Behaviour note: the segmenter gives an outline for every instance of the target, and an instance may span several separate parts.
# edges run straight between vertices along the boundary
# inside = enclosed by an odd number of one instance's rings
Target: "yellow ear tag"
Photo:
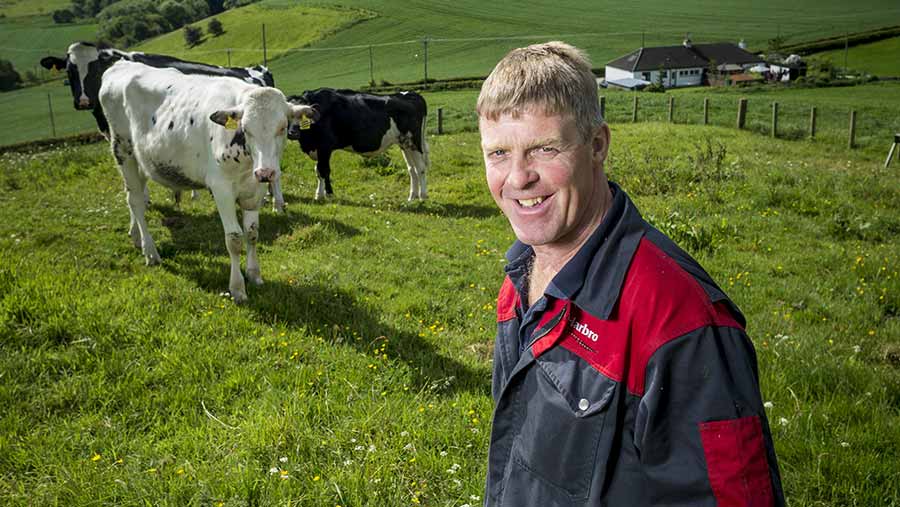
[[[302,115],[300,120],[299,127],[302,130],[306,130],[310,129],[312,122],[307,116],[303,115]]]
[[[226,129],[231,130],[237,130],[239,126],[238,122],[235,117],[231,116],[229,116],[226,121],[225,125],[224,125]]]

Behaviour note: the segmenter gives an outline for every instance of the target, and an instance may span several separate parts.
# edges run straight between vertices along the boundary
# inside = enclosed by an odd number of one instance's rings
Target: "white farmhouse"
[[[714,65],[720,75],[742,74],[753,66],[764,63],[763,59],[747,51],[740,45],[730,43],[694,44],[688,39],[678,46],[648,47],[639,49],[608,63],[605,68],[605,77],[608,84],[628,88],[641,87],[651,83],[661,82],[667,88],[703,85],[708,81],[707,71]]]

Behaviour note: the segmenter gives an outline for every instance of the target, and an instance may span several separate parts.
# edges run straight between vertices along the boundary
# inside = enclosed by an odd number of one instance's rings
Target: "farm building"
[[[682,45],[641,48],[606,64],[606,80],[608,84],[631,89],[659,81],[667,88],[691,86],[696,86],[708,83],[711,77],[706,74],[713,65],[716,69],[716,73],[721,76],[741,75],[754,66],[764,64],[764,59],[745,50],[742,44],[724,43],[694,44],[687,38]]]

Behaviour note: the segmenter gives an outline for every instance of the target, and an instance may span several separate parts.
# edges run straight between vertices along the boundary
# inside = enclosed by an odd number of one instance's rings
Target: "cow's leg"
[[[285,205],[284,199],[281,188],[281,178],[276,178],[269,182],[268,188],[273,200],[273,210],[277,213],[283,213]]]
[[[418,199],[424,199],[427,197],[426,182],[426,169],[423,155],[416,150],[410,149],[403,149],[402,152],[407,165],[408,172],[410,177],[410,191],[408,201],[412,201]]]
[[[245,283],[240,267],[240,256],[242,249],[243,233],[237,219],[236,212],[235,197],[229,189],[213,188],[212,192],[223,227],[226,246],[230,259],[230,270],[229,291],[235,303],[244,303],[247,299]]]
[[[145,214],[147,207],[146,197],[147,187],[147,180],[139,171],[136,160],[132,157],[124,158],[118,168],[125,181],[126,196],[131,218],[130,235],[135,246],[141,248],[147,265],[157,265],[160,261],[160,257],[150,234],[148,225],[145,219]]]
[[[197,201],[195,200],[199,199],[199,191],[195,190],[191,190],[191,200],[193,201]]]
[[[243,209],[243,224],[247,247],[246,275],[250,282],[256,285],[261,285],[263,282],[261,275],[256,246],[259,229],[259,213],[258,209],[251,210]]]
[[[174,205],[176,209],[180,209],[180,207],[182,199],[182,192],[179,190],[174,190],[172,191],[173,195]]]
[[[315,197],[316,200],[320,200],[326,196],[333,196],[333,190],[331,186],[330,175],[330,163],[331,151],[327,150],[321,150],[317,155],[316,169],[318,180],[318,184]]]

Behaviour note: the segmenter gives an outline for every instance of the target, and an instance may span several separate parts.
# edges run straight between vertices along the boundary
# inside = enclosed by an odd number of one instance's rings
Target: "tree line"
[[[145,0],[71,0],[70,8],[54,11],[52,15],[56,23],[67,23],[89,19],[95,20],[99,25],[97,38],[109,44],[126,47],[147,39],[182,28],[200,19],[215,15],[229,9],[250,4],[259,0]],[[196,44],[189,41],[186,33],[186,39],[189,45]]]

